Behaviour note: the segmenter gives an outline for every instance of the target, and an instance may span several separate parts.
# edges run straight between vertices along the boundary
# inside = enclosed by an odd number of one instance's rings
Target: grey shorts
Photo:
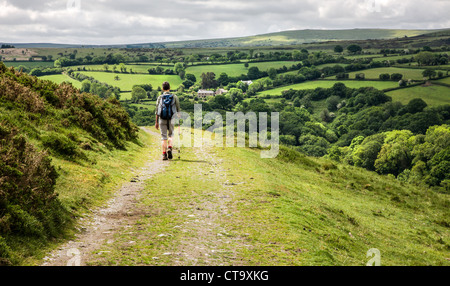
[[[172,137],[173,136],[174,126],[174,121],[173,117],[171,120],[166,120],[159,118],[159,126],[161,134],[162,140],[168,140],[168,137]]]

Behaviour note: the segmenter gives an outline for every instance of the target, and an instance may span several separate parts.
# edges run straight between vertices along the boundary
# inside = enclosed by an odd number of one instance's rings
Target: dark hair
[[[162,86],[163,90],[170,90],[170,86],[169,81],[168,83],[167,81],[163,83]]]

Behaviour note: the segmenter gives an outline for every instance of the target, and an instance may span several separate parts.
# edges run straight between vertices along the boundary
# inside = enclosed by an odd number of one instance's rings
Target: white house
[[[199,98],[205,98],[209,96],[213,96],[215,95],[214,91],[199,89],[201,90],[198,90],[197,94]]]
[[[251,80],[245,81],[241,80],[241,82],[242,82],[248,85],[248,86],[252,84],[253,82]]]

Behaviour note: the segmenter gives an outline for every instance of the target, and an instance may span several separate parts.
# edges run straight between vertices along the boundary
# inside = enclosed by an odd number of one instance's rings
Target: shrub
[[[49,148],[61,155],[70,157],[76,155],[77,153],[77,146],[75,142],[74,142],[63,134],[59,133],[51,132],[40,137],[44,146]]]
[[[390,75],[386,73],[381,74],[379,75],[379,79],[385,81],[390,79]]]

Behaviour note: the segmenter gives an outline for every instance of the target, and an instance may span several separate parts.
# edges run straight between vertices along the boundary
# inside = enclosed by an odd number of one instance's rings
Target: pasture
[[[134,85],[151,84],[154,89],[156,89],[161,86],[164,81],[168,81],[171,85],[171,89],[177,89],[182,82],[181,78],[177,75],[160,75],[138,74],[120,74],[108,72],[86,72],[82,71],[79,73],[92,77],[97,80],[111,85],[120,88],[121,91],[131,91]],[[119,76],[119,80],[113,79],[117,76]]]
[[[358,71],[352,72],[349,73],[349,77],[350,79],[354,79],[356,74],[360,73],[364,73],[366,79],[379,79],[379,75],[382,74],[386,73],[388,74],[399,73],[403,75],[403,79],[406,80],[410,79],[413,80],[423,80],[424,76],[423,78],[422,71],[423,73],[424,69],[412,69],[404,68],[388,67],[385,67],[381,68],[376,68]],[[334,76],[331,76],[330,79],[335,78]]]
[[[60,84],[63,82],[67,82],[71,83],[74,87],[79,88],[81,88],[82,83],[78,81],[74,79],[73,79],[68,76],[64,74],[59,74],[55,75],[49,75],[38,77],[43,80],[47,80],[52,81],[58,84]]]
[[[250,67],[256,66],[261,71],[266,71],[270,68],[274,68],[276,69],[281,68],[285,65],[288,69],[292,65],[300,63],[297,61],[273,61],[271,62],[263,62],[249,63],[249,67],[247,69],[244,65],[244,63],[238,64],[228,64],[210,65],[206,65],[190,66],[186,69],[186,73],[194,74],[198,81],[202,73],[210,72],[214,72],[217,79],[221,73],[225,73],[229,76],[234,77],[240,76],[242,74],[247,74]]]
[[[386,93],[387,95],[391,96],[393,101],[398,101],[403,104],[407,104],[410,100],[416,98],[420,98],[426,102],[428,106],[437,106],[445,104],[450,104],[450,88],[445,86],[435,85],[423,86],[425,85],[421,85],[408,88],[391,91]]]
[[[344,83],[347,87],[351,88],[370,87],[370,86],[381,90],[389,88],[393,88],[398,86],[397,82],[370,81],[345,81],[323,80],[316,80],[314,81],[309,81],[297,84],[285,86],[269,90],[259,92],[258,95],[281,95],[282,91],[292,89],[296,90],[305,89],[314,89],[319,87],[324,88],[330,88],[336,83],[340,82]]]

